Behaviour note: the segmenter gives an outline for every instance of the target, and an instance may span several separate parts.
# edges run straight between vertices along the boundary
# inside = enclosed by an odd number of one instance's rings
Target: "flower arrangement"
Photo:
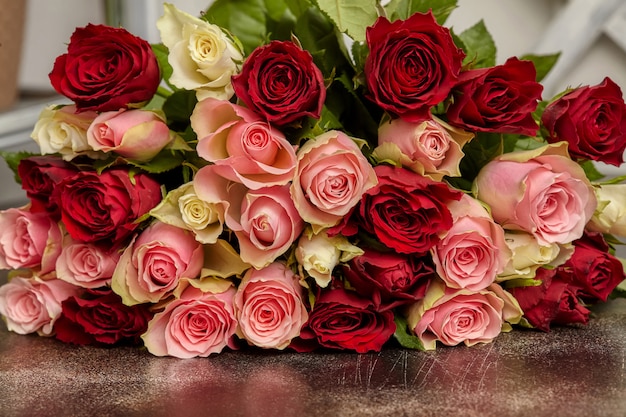
[[[624,293],[624,269],[613,248],[626,233],[623,177],[603,182],[593,161],[620,166],[626,145],[626,109],[620,88],[608,78],[598,85],[573,88],[544,99],[540,82],[559,55],[513,57],[496,66],[494,42],[482,22],[458,34],[444,25],[456,0],[422,2],[359,0],[243,0],[236,2],[217,0],[198,18],[167,4],[157,24],[163,43],[151,45],[123,29],[90,24],[73,32],[66,53],[57,58],[49,76],[53,87],[72,102],[45,107],[31,134],[42,152],[3,154],[27,194],[28,205],[0,211],[0,268],[9,270],[9,281],[0,288],[0,310],[9,330],[22,334],[35,333],[70,343],[106,346],[123,343],[142,345],[153,355],[189,358],[249,347],[307,352],[317,349],[339,349],[363,353],[395,343],[413,349],[486,343],[515,327],[549,331],[553,325],[587,324],[591,305]]]

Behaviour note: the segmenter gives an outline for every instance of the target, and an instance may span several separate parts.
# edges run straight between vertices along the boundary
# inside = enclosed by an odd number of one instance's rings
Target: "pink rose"
[[[390,160],[395,163],[399,163],[403,166],[419,174],[431,177],[436,180],[440,180],[445,176],[460,176],[459,164],[464,155],[462,148],[474,135],[453,127],[442,121],[433,117],[433,119],[417,123],[406,121],[402,119],[394,119],[380,125],[378,132],[378,146],[373,153],[378,160]]]
[[[262,269],[249,269],[243,277],[235,297],[235,307],[239,325],[239,335],[253,345],[264,348],[283,349],[288,346],[292,339],[299,335],[302,327],[309,317],[302,298],[303,289],[299,283],[299,279],[284,263],[275,262]]]
[[[597,204],[594,191],[582,168],[567,156],[567,144],[563,142],[529,151],[507,153],[495,159],[482,168],[477,177],[474,186],[477,198],[489,205],[494,220],[502,225],[505,229],[522,230],[534,235],[540,244],[547,245],[554,243],[568,243],[582,236],[585,226],[592,216]]]
[[[8,330],[21,334],[37,333],[42,336],[52,336],[54,323],[62,312],[62,301],[79,293],[79,288],[58,279],[44,281],[37,277],[30,278],[15,276],[7,283],[0,287],[0,313],[5,319]]]
[[[121,296],[124,304],[131,305],[147,302],[155,303],[167,296],[176,288],[181,278],[196,278],[200,273],[203,263],[204,257],[202,245],[196,241],[193,234],[186,230],[157,221],[147,228],[125,249],[113,274],[111,286],[114,291]]]
[[[212,354],[221,352],[227,345],[234,349],[233,338],[238,327],[233,305],[233,300],[236,290],[232,285],[224,292],[204,292],[200,289],[189,285],[182,293],[180,297],[167,304],[162,312],[157,313],[149,323],[147,331],[142,336],[145,345],[149,352],[157,356],[172,356],[180,358],[207,357]]]
[[[174,136],[163,119],[153,112],[144,110],[122,110],[117,111],[105,112],[97,116],[87,130],[87,141],[94,150],[106,152],[114,152],[128,159],[143,162],[148,161],[154,157],[173,140]]]
[[[504,321],[503,317],[504,301],[494,293],[486,290],[475,292],[462,289],[458,290],[447,287],[440,281],[433,281],[428,290],[425,298],[410,307],[407,317],[408,325],[421,341],[426,350],[435,350],[437,340],[448,346],[453,346],[463,343],[468,346],[480,343],[487,343],[500,334]]]
[[[296,154],[294,148],[280,131],[274,128],[247,109],[227,101],[208,98],[197,104],[191,117],[191,124],[198,137],[197,153],[203,158],[218,165],[226,165],[232,167],[234,179],[252,189],[256,189],[267,186],[287,184],[293,177],[296,164]]]
[[[329,131],[307,142],[299,149],[297,170],[291,186],[291,194],[298,210],[304,220],[319,228],[334,226],[359,202],[363,194],[377,183],[376,175],[372,167],[364,156],[356,143],[344,133],[339,131]]]
[[[39,274],[44,275],[54,270],[56,260],[61,250],[62,233],[59,225],[44,212],[33,213],[23,208],[10,208],[0,212],[0,252],[0,269],[9,269],[30,268],[39,269]]]
[[[229,199],[230,203],[226,218],[226,224],[235,234],[238,240],[241,259],[258,269],[268,265],[288,250],[304,229],[304,224],[291,198],[288,185],[268,187],[257,190],[249,190],[238,194],[235,189],[231,190]]]
[[[64,239],[63,246],[60,254],[56,261],[55,269],[58,278],[72,284],[80,287],[93,289],[109,285],[114,271],[119,260],[121,253],[119,247],[112,247],[90,243],[86,243],[73,240],[68,234]]]
[[[493,283],[497,275],[503,271],[510,258],[511,254],[505,240],[504,229],[492,220],[487,211],[478,201],[468,195],[464,194],[460,201],[449,201],[448,207],[453,217],[453,225],[447,232],[443,233],[441,239],[431,250],[432,257],[438,274],[449,287],[458,289],[463,288],[473,291],[483,290]]]

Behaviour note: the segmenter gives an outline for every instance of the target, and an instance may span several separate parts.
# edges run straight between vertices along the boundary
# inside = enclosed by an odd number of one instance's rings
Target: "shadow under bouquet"
[[[444,25],[457,0],[378,2],[374,0],[217,0],[198,18],[167,4],[157,24],[162,43],[152,45],[121,28],[90,24],[74,31],[65,54],[57,58],[50,74],[51,85],[70,102],[44,108],[31,134],[41,153],[3,153],[29,199],[25,206],[0,211],[0,268],[9,270],[9,281],[0,288],[0,311],[10,331],[54,337],[68,343],[107,346],[124,343],[143,346],[154,355],[190,358],[249,347],[305,352],[335,348],[364,354],[394,344],[413,349],[486,343],[517,326],[548,331],[555,325],[587,324],[591,305],[624,293],[624,268],[613,249],[626,234],[624,177],[604,180],[595,167],[595,161],[621,166],[626,145],[626,108],[620,87],[607,77],[599,85],[574,87],[551,98],[542,97],[542,80],[559,55],[512,57],[496,65],[496,46],[482,21],[459,34]]]

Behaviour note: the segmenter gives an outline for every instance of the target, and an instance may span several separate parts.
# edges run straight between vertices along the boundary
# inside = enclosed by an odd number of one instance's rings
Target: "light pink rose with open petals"
[[[419,174],[424,175],[440,181],[444,176],[460,176],[459,164],[464,155],[462,148],[467,142],[473,138],[473,134],[451,126],[443,121],[433,117],[432,119],[416,123],[397,118],[381,124],[378,131],[378,146],[373,153],[378,160],[389,160],[396,164],[399,164]]]
[[[102,113],[95,118],[87,131],[87,141],[94,150],[106,152],[114,152],[127,159],[144,162],[148,161],[154,157],[174,139],[174,135],[169,129],[164,120],[155,113],[151,111],[135,109],[131,110],[121,110]]]
[[[304,228],[304,223],[295,207],[290,195],[288,185],[268,187],[256,190],[247,191],[232,189],[229,198],[230,204],[226,218],[226,224],[235,234],[238,240],[241,259],[258,269],[265,267],[271,263],[279,256],[285,253],[299,236]]]
[[[138,235],[124,251],[113,274],[111,286],[114,292],[120,295],[125,305],[133,305],[148,302],[156,303],[171,293],[177,286],[181,278],[196,278],[200,274],[204,259],[202,243],[197,242],[192,232],[157,221],[156,221]]]
[[[235,308],[239,324],[238,335],[246,340],[249,344],[264,348],[285,349],[292,339],[299,335],[302,327],[309,317],[302,298],[303,290],[299,283],[299,278],[283,262],[275,262],[262,269],[250,269],[244,274],[235,297]]]
[[[37,269],[40,275],[44,275],[54,270],[56,260],[61,251],[62,237],[61,227],[44,212],[32,213],[26,208],[10,208],[0,212],[0,252],[0,269],[13,269],[26,268]]]
[[[227,345],[234,349],[233,338],[237,329],[237,321],[235,315],[233,301],[236,290],[232,285],[224,292],[204,292],[200,289],[189,285],[182,293],[180,297],[168,303],[163,311],[156,314],[153,319],[149,322],[147,331],[142,336],[145,345],[149,352],[157,356],[172,356],[180,358],[207,357],[214,353],[220,353]]]
[[[454,346],[463,343],[468,346],[480,343],[488,343],[501,333],[504,322],[503,312],[506,303],[493,292],[486,290],[475,292],[463,289],[453,289],[448,287],[441,281],[433,281],[427,291],[425,298],[410,307],[408,311],[407,320],[409,327],[421,341],[426,350],[435,350],[437,341],[448,346]]]
[[[287,184],[293,177],[296,164],[296,154],[294,148],[280,131],[271,126],[249,110],[227,101],[208,98],[197,104],[191,117],[191,124],[198,137],[197,153],[203,158],[218,165],[226,165],[232,168],[234,178],[249,188],[256,189],[267,186]]]
[[[298,210],[305,221],[312,224],[315,233],[322,228],[334,226],[358,203],[365,192],[377,184],[377,179],[374,170],[362,153],[357,143],[344,133],[339,131],[328,131],[306,142],[298,151],[298,163],[295,176],[291,186],[291,194]]]
[[[582,168],[567,156],[567,143],[561,142],[533,150],[507,153],[488,163],[479,173],[474,184],[474,192],[478,199],[489,205],[494,219],[506,229],[522,230],[534,235],[540,244],[544,245],[569,243],[581,237],[585,226],[592,216],[597,204],[595,193]]]
[[[53,325],[62,312],[61,302],[68,298],[79,294],[80,288],[58,279],[42,280],[37,277],[28,278],[19,276],[15,276],[7,283],[0,287],[0,313],[5,319],[8,330],[21,334],[28,334],[36,332],[42,336],[49,336],[53,334]]]
[[[66,235],[63,242],[63,246],[60,254],[56,261],[55,267],[57,278],[80,287],[93,289],[109,285],[111,282],[111,278],[121,255],[121,248],[111,247],[96,244],[77,241]]]
[[[506,243],[504,230],[501,226],[494,222],[484,207],[476,200],[465,193],[459,201],[452,201],[447,204],[453,218],[453,225],[449,230],[443,233],[440,240],[431,250],[432,257],[438,274],[449,287],[458,289],[463,288],[473,291],[483,290],[495,281],[497,275],[502,272],[510,259],[511,253]]]

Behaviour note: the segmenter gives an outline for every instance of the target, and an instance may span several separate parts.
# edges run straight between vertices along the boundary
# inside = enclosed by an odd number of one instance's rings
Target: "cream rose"
[[[234,93],[231,83],[231,76],[238,73],[243,57],[242,53],[234,41],[219,27],[181,11],[171,4],[164,3],[164,15],[156,22],[163,43],[169,50],[168,61],[173,70],[170,82],[177,87],[189,90],[195,90],[198,101],[210,96],[222,100],[229,100]]]
[[[598,202],[598,206],[596,211],[587,226],[588,229],[604,233],[608,233],[623,237],[626,237],[626,184],[611,184],[599,185],[594,187]]]

